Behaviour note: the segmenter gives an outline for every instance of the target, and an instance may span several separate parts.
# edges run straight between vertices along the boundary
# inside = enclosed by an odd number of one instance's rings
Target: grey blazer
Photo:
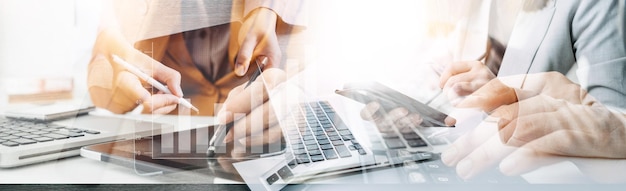
[[[550,0],[545,8],[532,12],[522,12],[518,17],[506,50],[498,76],[505,76],[509,75],[550,71],[556,71],[566,74],[577,62],[579,67],[577,72],[580,83],[593,96],[605,105],[626,110],[626,82],[624,78],[626,74],[626,37],[623,33],[624,29],[624,14],[618,12],[626,10],[624,3],[618,2],[624,0]]]

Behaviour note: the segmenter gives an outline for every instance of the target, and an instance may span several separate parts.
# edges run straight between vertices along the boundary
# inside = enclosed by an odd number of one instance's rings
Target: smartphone
[[[420,126],[425,127],[455,127],[445,125],[445,120],[448,116],[446,114],[439,111],[408,96],[377,82],[355,82],[353,83],[344,84],[344,89],[335,91],[335,93],[362,103],[367,104],[371,102],[378,102],[384,111],[390,111],[395,108],[402,107],[406,108],[410,113],[419,113],[423,120]]]

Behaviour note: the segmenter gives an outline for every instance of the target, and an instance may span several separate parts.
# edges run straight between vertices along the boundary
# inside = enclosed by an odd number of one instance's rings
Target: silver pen
[[[226,135],[234,125],[234,119],[233,121],[225,125],[220,125],[216,126],[216,130],[214,134],[211,138],[209,142],[209,146],[207,150],[207,156],[210,157],[214,157],[215,155],[216,148],[215,143],[219,140],[223,142],[226,136]],[[251,75],[249,80],[245,86],[244,89],[251,85],[252,82],[254,81],[261,75],[262,71],[262,66],[264,67],[266,64],[268,59],[267,57],[263,57],[263,58],[259,64],[258,57],[255,59],[255,63],[257,66],[257,71]]]

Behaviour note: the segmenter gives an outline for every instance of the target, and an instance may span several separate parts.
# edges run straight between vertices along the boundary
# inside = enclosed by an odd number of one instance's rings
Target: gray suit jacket
[[[624,14],[619,14],[619,10],[625,11],[624,3],[618,2],[624,0],[551,0],[545,8],[534,12],[522,12],[518,17],[504,56],[498,75],[502,76],[550,71],[557,71],[565,74],[578,62],[579,68],[578,75],[581,85],[588,90],[590,94],[606,105],[619,108],[626,109],[626,82],[624,78],[626,74],[626,37],[622,33],[624,26]]]

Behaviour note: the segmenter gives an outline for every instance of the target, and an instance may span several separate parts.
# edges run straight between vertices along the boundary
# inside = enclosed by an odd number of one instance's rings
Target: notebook
[[[0,116],[0,168],[7,168],[54,160],[79,155],[81,147],[89,145],[127,139],[131,139],[137,136],[148,136],[153,134],[153,130],[161,128],[162,124],[108,116],[84,115],[83,116],[73,117],[58,121],[25,120]]]
[[[363,105],[349,99],[336,94],[332,90],[320,93],[305,86],[311,82],[306,71],[291,78],[286,82],[272,89],[269,94],[272,105],[281,126],[286,144],[285,153],[276,156],[242,162],[233,164],[251,190],[279,190],[288,184],[299,183],[311,179],[354,171],[400,165],[410,162],[427,161],[433,159],[434,153],[438,153],[451,142],[444,137],[430,135],[437,132],[441,127],[414,129],[381,133],[372,123],[363,120],[358,116]]]

